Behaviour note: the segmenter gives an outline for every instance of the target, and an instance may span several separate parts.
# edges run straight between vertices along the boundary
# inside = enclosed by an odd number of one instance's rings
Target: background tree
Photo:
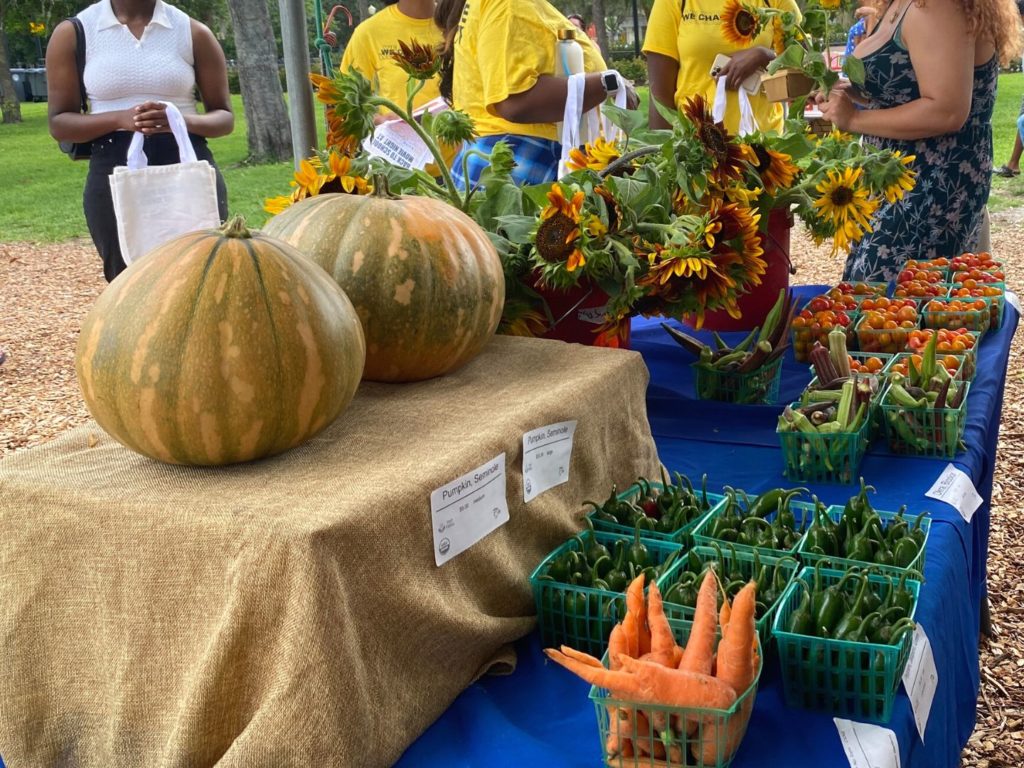
[[[292,155],[290,126],[280,79],[276,37],[266,0],[227,0],[233,29],[241,92],[248,130],[248,146],[250,158],[253,162],[273,162],[289,160]]]

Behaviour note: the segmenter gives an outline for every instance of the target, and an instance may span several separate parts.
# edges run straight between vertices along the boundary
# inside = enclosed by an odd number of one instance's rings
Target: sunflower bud
[[[441,67],[440,47],[432,46],[413,40],[408,44],[403,41],[398,42],[399,50],[391,53],[392,60],[396,62],[401,69],[412,78],[420,80],[429,80],[435,76]]]
[[[455,146],[463,142],[472,140],[476,135],[474,123],[467,113],[457,110],[446,110],[436,115],[431,124],[435,136],[442,142],[449,145]]]

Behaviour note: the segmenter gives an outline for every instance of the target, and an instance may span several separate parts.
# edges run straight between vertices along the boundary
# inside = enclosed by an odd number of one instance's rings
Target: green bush
[[[647,66],[644,58],[630,56],[622,58],[612,57],[611,66],[618,70],[625,78],[632,81],[637,85],[645,85],[647,82]]]

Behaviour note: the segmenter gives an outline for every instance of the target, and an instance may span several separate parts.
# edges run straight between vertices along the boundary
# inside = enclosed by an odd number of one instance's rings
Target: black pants
[[[93,141],[89,170],[84,190],[83,207],[90,234],[103,263],[106,280],[110,282],[126,268],[120,249],[109,178],[115,167],[126,165],[128,148],[134,133],[127,131],[116,131]],[[174,136],[168,133],[145,137],[144,150],[150,165],[165,165],[179,162],[178,148]],[[219,215],[222,221],[226,219],[228,210],[226,188],[223,178],[213,159],[205,138],[189,134],[198,159],[207,161],[215,168]]]

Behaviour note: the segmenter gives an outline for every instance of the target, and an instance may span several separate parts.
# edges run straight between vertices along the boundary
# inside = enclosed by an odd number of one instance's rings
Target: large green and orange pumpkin
[[[362,323],[367,346],[364,379],[398,383],[440,376],[463,365],[477,355],[496,331],[503,310],[505,285],[501,262],[485,231],[465,214],[448,204],[425,197],[389,195],[383,178],[377,177],[372,195],[322,194],[297,203],[269,221],[263,231],[292,245],[330,273],[350,298]]]
[[[240,218],[219,229],[190,233],[160,246],[132,265],[105,289],[83,322],[77,350],[76,369],[86,404],[98,424],[123,445],[163,462],[192,465],[222,465],[275,455],[301,444],[333,422],[353,398],[361,378],[365,352],[361,326],[349,300],[326,273],[288,245],[248,231]]]

